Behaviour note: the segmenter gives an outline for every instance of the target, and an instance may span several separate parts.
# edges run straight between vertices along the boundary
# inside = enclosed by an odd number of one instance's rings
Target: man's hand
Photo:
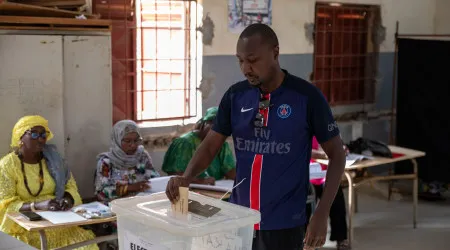
[[[213,177],[208,177],[202,180],[202,184],[207,185],[215,185],[215,178]]]
[[[189,187],[190,183],[190,182],[186,177],[180,176],[177,176],[170,178],[166,188],[166,194],[169,200],[173,203],[175,203],[179,198],[179,187]]]
[[[179,197],[179,187],[189,187],[190,183],[195,180],[198,175],[207,169],[221,148],[227,137],[212,130],[210,130],[206,137],[202,142],[191,159],[183,175],[183,176],[172,177],[169,181],[166,190],[166,195],[173,204]]]
[[[311,250],[322,247],[325,244],[327,232],[328,218],[328,214],[318,211],[314,213],[307,228],[304,241],[304,249],[307,250]]]

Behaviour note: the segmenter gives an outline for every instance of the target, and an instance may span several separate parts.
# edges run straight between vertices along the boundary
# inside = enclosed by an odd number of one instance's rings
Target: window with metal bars
[[[138,63],[137,68],[136,109],[137,121],[171,120],[191,118],[197,115],[197,68],[197,28],[196,1],[164,0],[138,0],[136,9],[137,29],[137,57]]]
[[[198,83],[201,76],[201,53],[202,44],[197,42],[197,28],[201,15],[199,7],[196,0],[93,0],[93,11],[106,19],[112,19],[112,60],[113,82],[113,122],[123,119],[131,119],[142,122],[152,122],[148,125],[176,125],[183,121],[187,123],[195,122],[201,115],[201,94],[198,89]]]
[[[359,5],[328,3],[317,3],[316,6],[314,39],[314,70],[312,80],[315,85],[319,87],[327,98],[331,105],[335,106],[338,105],[361,104],[370,103],[374,101],[375,84],[379,46],[372,43],[372,30],[380,20],[380,11],[379,6]]]

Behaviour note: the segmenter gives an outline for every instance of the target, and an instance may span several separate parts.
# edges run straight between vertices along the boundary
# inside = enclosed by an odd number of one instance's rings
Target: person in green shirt
[[[206,136],[212,126],[218,110],[218,107],[211,107],[206,112],[205,116],[198,121],[192,131],[185,134],[174,140],[169,147],[165,155],[162,167],[162,170],[169,175],[182,175],[186,169],[189,162],[202,141]],[[226,141],[220,151],[216,156],[209,167],[202,174],[198,176],[194,183],[203,184],[214,185],[215,180],[226,179],[230,179],[234,180],[236,176],[235,160],[230,147]]]

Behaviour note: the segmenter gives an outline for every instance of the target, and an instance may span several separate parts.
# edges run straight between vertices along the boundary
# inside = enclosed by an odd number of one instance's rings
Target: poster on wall
[[[230,32],[235,33],[241,33],[245,27],[251,24],[256,23],[263,23],[268,25],[272,25],[272,0],[228,0],[228,27]]]

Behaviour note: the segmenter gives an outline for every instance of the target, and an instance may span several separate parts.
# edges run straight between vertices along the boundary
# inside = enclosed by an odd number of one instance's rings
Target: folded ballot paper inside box
[[[103,218],[111,217],[114,216],[114,215],[109,207],[99,202],[92,202],[90,203],[84,204],[77,206],[72,209],[72,211],[88,219]]]

